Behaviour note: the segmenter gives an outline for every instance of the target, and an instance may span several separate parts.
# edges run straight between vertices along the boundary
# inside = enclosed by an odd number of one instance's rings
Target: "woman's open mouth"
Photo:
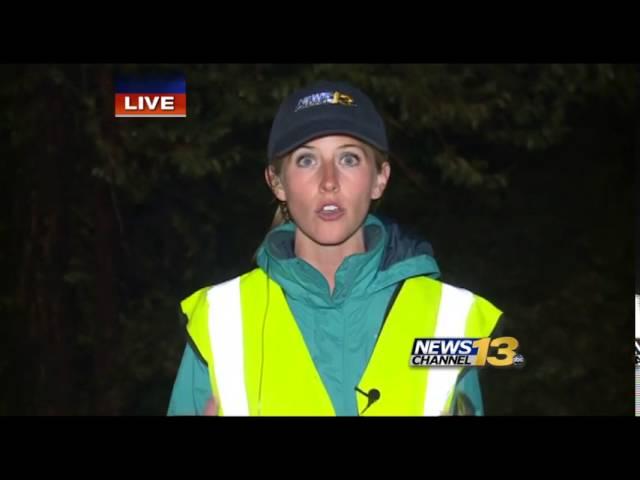
[[[316,212],[318,216],[322,219],[326,221],[332,221],[336,220],[340,218],[344,215],[345,210],[338,205],[331,203],[327,203],[320,208]]]

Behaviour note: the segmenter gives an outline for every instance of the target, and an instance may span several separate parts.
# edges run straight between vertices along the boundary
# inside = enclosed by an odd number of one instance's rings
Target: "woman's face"
[[[390,174],[389,164],[385,161],[379,173],[376,166],[373,150],[362,142],[351,137],[334,135],[315,139],[296,149],[284,160],[279,178],[274,182],[275,177],[271,168],[267,170],[267,179],[279,201],[286,201],[290,215],[303,235],[319,245],[339,245],[350,239],[360,228],[368,212],[371,201],[382,196]]]

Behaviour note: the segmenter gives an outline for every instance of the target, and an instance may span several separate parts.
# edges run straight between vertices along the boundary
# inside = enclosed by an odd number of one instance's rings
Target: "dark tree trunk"
[[[119,246],[118,227],[111,184],[101,179],[96,187],[94,198],[94,206],[96,227],[95,234],[96,275],[95,279],[96,298],[94,374],[95,378],[95,412],[100,415],[115,415],[121,412],[122,396],[122,388],[118,380],[118,359],[113,354],[118,351],[119,340],[118,317],[117,271]],[[108,67],[99,69],[97,78],[102,108],[100,133],[104,142],[109,147],[105,153],[107,157],[103,159],[107,178],[113,178],[115,163],[114,147],[117,137],[114,129],[113,96],[113,84],[112,73]]]
[[[41,142],[29,146],[25,156],[26,170],[22,181],[24,188],[16,191],[21,197],[19,215],[25,233],[19,272],[18,297],[24,327],[16,330],[25,334],[19,343],[23,347],[20,356],[25,360],[24,364],[34,366],[22,373],[24,413],[51,415],[56,414],[71,414],[73,379],[71,356],[73,345],[69,319],[65,310],[67,290],[63,281],[69,258],[68,239],[68,219],[64,195],[69,163],[66,156],[66,140],[63,135],[64,103],[61,92],[42,75],[43,79],[32,101],[46,104],[46,114],[37,119],[37,129],[42,132]]]

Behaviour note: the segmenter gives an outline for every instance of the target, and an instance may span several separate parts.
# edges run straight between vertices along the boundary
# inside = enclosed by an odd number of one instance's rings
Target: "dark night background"
[[[185,339],[184,326],[177,314],[178,301],[197,289],[252,269],[251,257],[269,227],[275,206],[262,174],[271,119],[281,99],[294,88],[320,78],[349,80],[367,92],[384,114],[395,155],[390,186],[377,211],[413,227],[431,242],[445,281],[473,290],[499,306],[509,317],[506,333],[517,337],[528,364],[521,370],[486,371],[485,395],[487,415],[633,415],[632,345],[634,265],[634,184],[638,143],[638,69],[623,65],[254,65],[0,65],[0,190],[4,207],[0,223],[0,385],[0,415],[164,415]],[[186,119],[114,119],[114,75],[185,73],[188,107]]]

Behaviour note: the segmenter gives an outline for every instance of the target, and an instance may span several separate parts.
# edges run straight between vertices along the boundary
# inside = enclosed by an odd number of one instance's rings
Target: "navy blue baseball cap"
[[[312,139],[327,135],[343,134],[354,137],[371,145],[385,153],[389,151],[388,139],[384,122],[370,98],[359,89],[345,82],[320,81],[295,91],[284,99],[273,121],[268,143],[268,161],[272,160],[288,153]]]

